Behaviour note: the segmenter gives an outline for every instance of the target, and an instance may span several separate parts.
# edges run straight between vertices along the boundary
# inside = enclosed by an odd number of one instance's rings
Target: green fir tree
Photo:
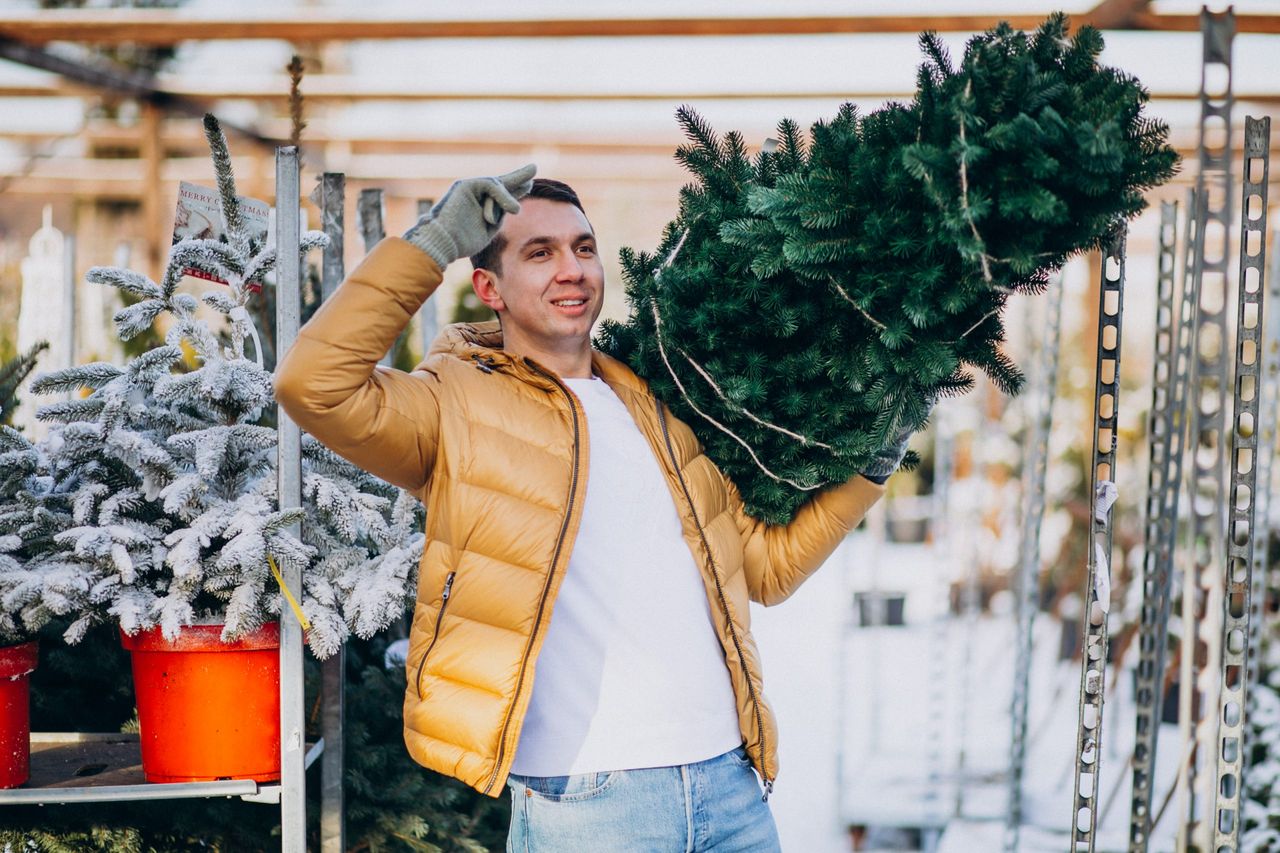
[[[1148,95],[1135,78],[1097,63],[1103,37],[1089,26],[1068,37],[1066,16],[1054,15],[1031,36],[1003,24],[971,40],[957,69],[936,35],[924,34],[916,99],[863,115],[846,103],[832,120],[815,122],[807,136],[789,119],[779,123],[777,147],[751,156],[737,132],[719,137],[688,107],[677,114],[690,141],[676,155],[696,180],[681,191],[679,211],[655,254],[623,250],[621,260],[632,313],[625,323],[605,323],[597,345],[629,363],[697,434],[710,456],[741,490],[749,513],[769,522],[786,522],[815,491],[853,476],[902,429],[923,427],[933,399],[967,392],[977,367],[1007,393],[1017,392],[1023,376],[1001,348],[1005,333],[1000,313],[1010,294],[1043,292],[1049,274],[1072,255],[1097,247],[1145,206],[1142,192],[1171,178],[1177,161],[1164,125],[1142,114]]]

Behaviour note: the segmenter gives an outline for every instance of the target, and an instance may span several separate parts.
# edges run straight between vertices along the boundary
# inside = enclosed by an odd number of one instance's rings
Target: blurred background
[[[1184,164],[1175,180],[1151,194],[1148,211],[1130,224],[1119,417],[1112,634],[1099,849],[1127,850],[1136,627],[1141,601],[1147,422],[1151,401],[1160,202],[1184,200],[1195,179],[1202,65],[1199,3],[1170,0],[959,1],[738,0],[734,2],[499,0],[439,3],[204,0],[149,3],[7,1],[0,13],[0,362],[22,348],[18,319],[32,301],[59,298],[24,287],[24,264],[55,231],[67,239],[62,273],[76,291],[72,356],[78,362],[124,358],[109,328],[116,295],[82,280],[91,265],[120,264],[158,275],[170,243],[179,183],[214,184],[199,116],[213,111],[227,132],[240,194],[272,202],[275,148],[300,132],[305,195],[324,171],[346,174],[347,269],[364,255],[356,204],[362,190],[380,189],[383,231],[399,235],[457,177],[501,173],[527,162],[576,187],[599,236],[609,284],[604,317],[626,317],[617,250],[655,248],[687,178],[671,157],[682,139],[673,112],[688,103],[719,131],[737,130],[756,149],[786,116],[805,126],[850,101],[867,111],[914,94],[920,30],[938,30],[959,58],[966,38],[1003,20],[1030,30],[1058,9],[1106,30],[1102,61],[1136,75],[1151,92],[1150,114],[1168,123]],[[787,851],[1001,849],[1007,817],[1015,650],[1014,583],[1028,498],[1021,484],[1035,397],[1008,399],[983,383],[964,399],[947,401],[913,444],[924,464],[891,480],[890,497],[793,599],[754,616],[772,701],[780,716],[782,773],[771,801]],[[1069,262],[1054,287],[1062,293],[1061,360],[1050,432],[1033,635],[1021,850],[1060,849],[1067,845],[1075,745],[1082,599],[1086,571],[1099,257]],[[1280,2],[1246,0],[1235,4],[1233,136],[1212,142],[1240,150],[1244,117],[1280,113]],[[439,324],[482,317],[464,261],[452,266],[423,327],[407,337],[395,363],[412,365]],[[1009,354],[1026,366],[1042,340],[1048,298],[1020,297],[1008,304]],[[1157,761],[1159,795],[1171,789],[1179,755],[1175,707]],[[1153,835],[1152,849],[1173,850],[1178,820],[1172,807]],[[1252,814],[1255,826],[1268,822],[1268,787]],[[310,227],[319,227],[319,207],[305,206]]]

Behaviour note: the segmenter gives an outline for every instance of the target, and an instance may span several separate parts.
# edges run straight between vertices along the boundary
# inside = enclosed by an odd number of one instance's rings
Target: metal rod
[[[423,305],[419,312],[418,317],[422,357],[425,358],[439,330],[439,314],[438,307],[441,297],[442,288],[437,288]],[[433,206],[435,200],[430,198],[418,199],[417,206],[417,211],[419,218],[425,216]]]
[[[1015,853],[1019,847],[1022,818],[1022,780],[1025,763],[1028,723],[1029,687],[1035,615],[1039,605],[1039,580],[1041,567],[1040,534],[1045,505],[1045,488],[1049,441],[1058,374],[1063,286],[1059,277],[1046,306],[1045,327],[1034,369],[1030,392],[1025,397],[1027,437],[1023,469],[1023,512],[1015,605],[1016,651],[1011,717],[1012,736],[1010,758],[1008,805],[1004,850]]]
[[[306,849],[303,648],[301,625],[282,607],[280,656],[281,688],[281,853],[305,853]],[[276,333],[277,351],[282,354],[292,346],[298,334],[301,309],[300,282],[300,182],[298,149],[293,146],[278,148],[276,158]],[[278,407],[277,478],[279,509],[301,507],[301,440],[299,427]],[[289,561],[282,569],[285,586],[300,593],[302,588],[301,568]],[[295,536],[301,537],[300,524],[294,524],[287,530]]]
[[[1264,307],[1265,234],[1269,164],[1270,119],[1246,117],[1240,254],[1233,411],[1231,481],[1226,560],[1223,567],[1224,584],[1217,736],[1217,758],[1212,849],[1217,853],[1239,850],[1242,820],[1240,804],[1243,781],[1243,754],[1250,605],[1255,537],[1256,454],[1262,318]]]
[[[1129,853],[1146,853],[1152,828],[1151,810],[1157,743],[1163,705],[1169,608],[1172,576],[1172,533],[1176,523],[1185,417],[1180,413],[1184,403],[1192,326],[1176,313],[1177,203],[1165,202],[1161,210],[1156,301],[1157,324],[1153,368],[1153,396],[1149,422],[1149,471],[1145,508],[1143,594],[1138,640],[1139,660],[1136,672],[1135,697],[1136,731],[1132,773]]]
[[[925,853],[935,853],[938,841],[937,828],[947,824],[942,801],[946,734],[948,677],[950,665],[949,619],[950,607],[948,570],[955,541],[950,527],[951,501],[955,456],[955,413],[950,405],[937,408],[934,420],[934,448],[935,468],[930,550],[933,556],[935,606],[928,629],[927,699],[926,710],[926,783],[923,801],[924,823],[929,829],[922,840]]]
[[[1094,442],[1091,471],[1090,543],[1082,620],[1083,631],[1074,780],[1071,850],[1094,852],[1097,821],[1097,797],[1100,779],[1103,711],[1108,634],[1107,623],[1111,595],[1112,517],[1117,436],[1120,358],[1125,262],[1125,237],[1123,231],[1114,236],[1103,252],[1100,280],[1094,418]]]
[[[321,175],[319,205],[321,209],[322,228],[330,241],[323,251],[321,285],[321,299],[328,299],[334,293],[345,276],[344,259],[345,192],[345,175],[341,173],[326,172]]]
[[[361,189],[357,204],[357,213],[358,227],[361,233],[365,254],[369,253],[385,235],[384,221],[385,209],[383,190],[379,188]],[[383,367],[392,366],[395,352],[403,338],[403,331],[390,349],[379,362]]]
[[[344,738],[345,716],[345,644],[321,664],[321,735],[325,745],[321,763],[320,853],[342,853],[346,850],[343,785],[345,768]],[[328,299],[337,289],[344,277],[344,228],[345,174],[326,172],[320,176],[320,202],[323,230],[330,240],[323,253],[321,277],[321,300]]]
[[[1176,849],[1209,849],[1214,829],[1207,819],[1214,800],[1216,776],[1212,769],[1217,749],[1217,715],[1211,712],[1218,704],[1223,579],[1220,574],[1225,560],[1224,456],[1228,333],[1226,313],[1229,264],[1228,242],[1231,219],[1231,175],[1232,49],[1235,27],[1232,11],[1214,15],[1206,9],[1201,14],[1203,41],[1197,197],[1201,208],[1192,277],[1198,298],[1197,341],[1191,397],[1194,405],[1191,480],[1191,573],[1183,593],[1183,621],[1182,678],[1179,713],[1184,732],[1190,722],[1195,745],[1180,792],[1180,803],[1185,803]],[[1220,91],[1209,92],[1210,77],[1221,81]]]

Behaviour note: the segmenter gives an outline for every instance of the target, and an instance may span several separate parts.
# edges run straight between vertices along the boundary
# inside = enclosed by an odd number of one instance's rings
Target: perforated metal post
[[[1235,25],[1232,13],[1212,14],[1202,9],[1203,54],[1197,188],[1200,211],[1193,279],[1198,301],[1196,352],[1191,398],[1194,405],[1191,482],[1191,572],[1183,592],[1184,637],[1179,715],[1184,732],[1190,723],[1195,744],[1180,788],[1180,801],[1185,803],[1177,848],[1208,850],[1213,834],[1210,810],[1215,799],[1218,699],[1225,544],[1224,457],[1228,335],[1226,316],[1229,263],[1227,247],[1231,218],[1231,59]]]
[[[1149,841],[1156,751],[1164,693],[1165,665],[1173,565],[1172,550],[1176,528],[1185,427],[1185,398],[1192,337],[1194,305],[1184,296],[1180,305],[1175,285],[1177,204],[1165,202],[1161,210],[1156,297],[1156,334],[1153,367],[1153,395],[1149,421],[1149,464],[1144,533],[1143,597],[1138,637],[1139,660],[1136,671],[1135,696],[1136,731],[1131,791],[1130,853],[1146,853]]]
[[[928,661],[926,669],[926,778],[923,806],[926,827],[923,840],[925,853],[933,853],[937,846],[941,828],[946,822],[942,803],[947,711],[946,692],[948,681],[950,606],[948,586],[945,570],[953,543],[950,530],[951,493],[954,471],[955,440],[954,411],[950,406],[938,407],[934,422],[934,453],[935,461],[931,550],[934,554],[933,565],[938,576],[935,580],[936,601],[927,635]]]
[[[326,172],[321,175],[319,201],[322,219],[322,229],[330,240],[323,252],[321,279],[321,299],[328,299],[336,290],[344,277],[345,177],[343,173]]]
[[[346,850],[345,835],[343,778],[345,771],[344,736],[345,720],[345,644],[321,664],[321,734],[326,746],[321,758],[320,853],[342,853]],[[345,174],[326,172],[321,175],[319,204],[322,212],[322,225],[329,242],[324,250],[321,274],[321,297],[326,300],[336,291],[345,276],[344,235]]]
[[[1213,834],[1213,852],[1239,851],[1246,685],[1246,664],[1249,654],[1249,600],[1253,562],[1257,475],[1256,455],[1262,319],[1264,311],[1265,238],[1270,137],[1270,119],[1246,117],[1235,368],[1230,497],[1222,631],[1217,733],[1217,752]]]
[[[281,853],[302,853],[306,850],[304,709],[303,656],[302,627],[286,610],[280,621],[281,736]],[[285,353],[296,339],[300,324],[300,184],[298,148],[291,146],[276,149],[276,337],[278,352]],[[301,431],[283,409],[278,408],[277,473],[278,502],[280,510],[301,507]],[[300,593],[302,588],[300,567],[291,562],[281,567],[285,586]],[[300,525],[295,523],[286,529],[294,536],[301,537]]]
[[[1123,231],[1114,237],[1104,251],[1100,279],[1097,354],[1095,379],[1094,440],[1091,470],[1091,508],[1087,577],[1084,595],[1082,656],[1075,763],[1071,850],[1092,853],[1095,849],[1108,631],[1107,620],[1110,604],[1112,532],[1110,503],[1114,498],[1115,461],[1125,258],[1125,240]]]
[[[1027,429],[1022,477],[1023,512],[1020,536],[1019,566],[1015,604],[1015,662],[1011,717],[1012,738],[1011,743],[1005,851],[1018,851],[1022,818],[1022,785],[1028,729],[1029,681],[1033,643],[1034,618],[1039,605],[1039,580],[1041,565],[1040,534],[1045,505],[1045,485],[1053,406],[1056,396],[1060,347],[1062,285],[1060,277],[1052,286],[1052,294],[1046,305],[1045,327],[1033,370],[1031,386],[1024,399]]]

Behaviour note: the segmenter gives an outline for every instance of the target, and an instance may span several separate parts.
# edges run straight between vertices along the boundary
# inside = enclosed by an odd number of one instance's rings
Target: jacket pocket
[[[419,698],[422,699],[422,678],[427,660],[439,637],[443,617],[448,605],[456,572],[451,570],[447,576],[441,594],[441,603],[436,616],[432,637],[418,665],[415,680],[415,689]]]

